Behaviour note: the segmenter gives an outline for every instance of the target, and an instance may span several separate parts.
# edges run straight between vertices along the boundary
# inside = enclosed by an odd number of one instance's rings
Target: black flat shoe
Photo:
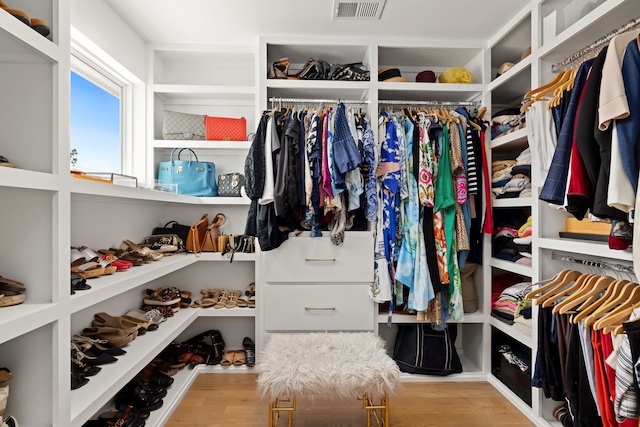
[[[72,363],[71,367],[73,372],[77,374],[81,374],[85,376],[85,377],[89,377],[97,375],[101,370],[101,368],[97,366],[90,366],[76,359],[71,358]]]
[[[83,374],[79,374],[72,372],[71,375],[71,390],[75,390],[80,388],[88,383],[90,381]]]
[[[116,394],[115,398],[117,409],[124,411],[130,406],[136,409],[145,409],[151,411],[158,409],[162,406],[163,402],[162,399],[149,388],[135,381],[128,383],[128,384]]]

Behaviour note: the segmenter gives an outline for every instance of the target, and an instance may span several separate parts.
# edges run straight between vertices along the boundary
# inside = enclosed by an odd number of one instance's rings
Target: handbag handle
[[[226,216],[222,213],[218,213],[213,219],[210,225],[210,227],[219,227],[223,225],[226,221]]]
[[[199,161],[197,155],[192,149],[188,148],[184,148],[178,149],[179,148],[174,148],[171,153],[171,161],[173,165],[174,159],[174,154],[176,150],[179,150],[177,159],[178,161],[182,160],[180,158],[182,151],[187,150],[189,151],[189,163],[193,162],[192,161],[192,153],[198,163]]]

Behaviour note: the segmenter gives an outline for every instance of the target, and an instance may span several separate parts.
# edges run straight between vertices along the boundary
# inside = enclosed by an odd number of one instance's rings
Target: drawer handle
[[[334,311],[337,309],[334,307],[305,307],[305,311]]]
[[[305,262],[334,262],[337,260],[334,258],[305,258]]]

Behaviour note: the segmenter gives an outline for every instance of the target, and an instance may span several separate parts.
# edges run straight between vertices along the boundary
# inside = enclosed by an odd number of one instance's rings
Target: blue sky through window
[[[107,91],[75,73],[71,72],[70,148],[78,150],[76,167],[101,172],[121,173],[121,158],[120,99]]]

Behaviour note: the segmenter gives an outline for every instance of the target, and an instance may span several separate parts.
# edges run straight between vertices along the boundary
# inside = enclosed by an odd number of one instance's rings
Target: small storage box
[[[510,363],[503,357],[501,357],[500,366],[500,379],[507,387],[515,393],[526,403],[530,406],[532,405],[532,394],[530,373],[531,369],[527,372],[522,372],[518,366]]]
[[[571,233],[592,234],[602,235],[609,236],[611,229],[611,223],[605,222],[592,222],[585,220],[580,221],[575,218],[566,218],[566,231]]]

